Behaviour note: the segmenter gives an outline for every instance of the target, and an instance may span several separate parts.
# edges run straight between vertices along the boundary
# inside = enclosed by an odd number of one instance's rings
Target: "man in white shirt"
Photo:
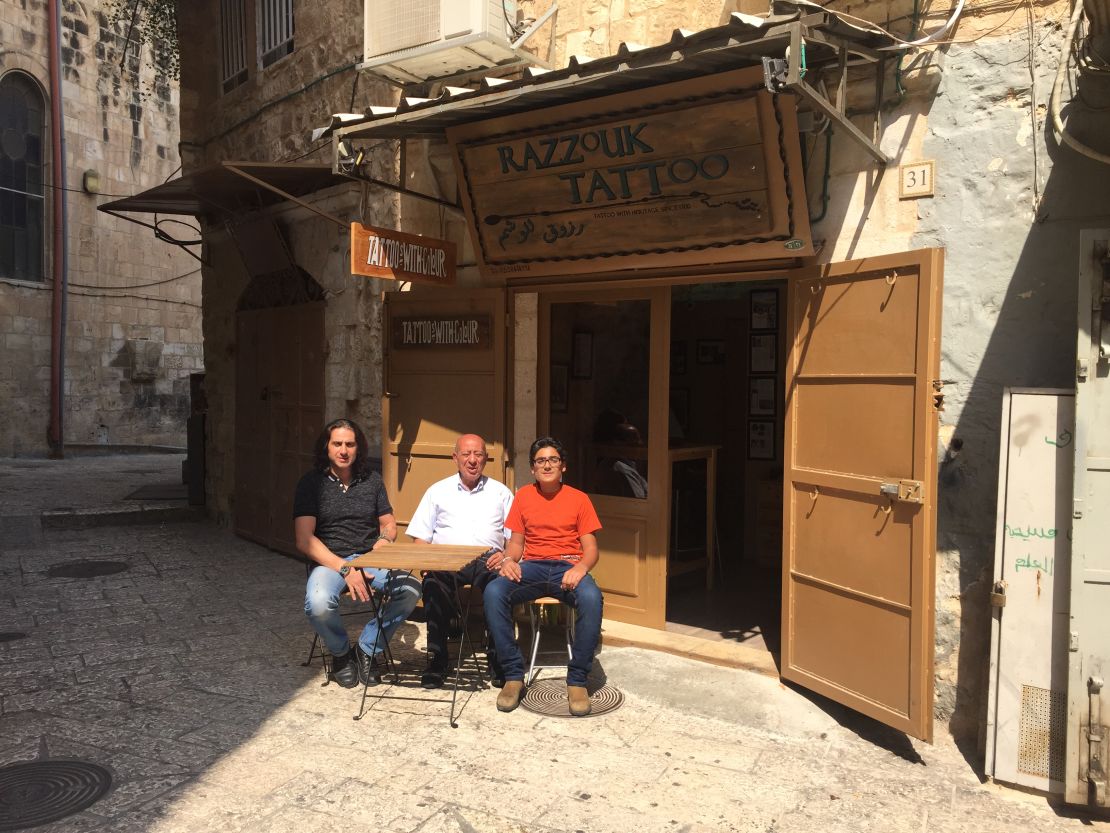
[[[486,546],[488,552],[456,572],[441,571],[426,573],[423,582],[423,596],[427,621],[428,667],[421,679],[421,685],[428,689],[440,687],[449,669],[447,636],[452,616],[461,616],[457,603],[457,589],[468,583],[479,593],[499,573],[487,567],[486,560],[490,553],[503,550],[507,539],[504,523],[513,500],[513,494],[505,485],[482,474],[488,456],[484,439],[472,433],[458,437],[452,457],[458,467],[458,473],[433,484],[426,491],[405,532],[419,543]],[[495,681],[501,677],[495,656],[489,652],[491,671]]]

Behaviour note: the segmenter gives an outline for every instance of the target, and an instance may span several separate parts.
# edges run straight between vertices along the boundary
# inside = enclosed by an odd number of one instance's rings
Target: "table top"
[[[347,563],[355,567],[372,567],[381,569],[415,571],[456,571],[483,554],[488,548],[480,545],[474,546],[406,543],[392,543],[377,550],[360,555]]]

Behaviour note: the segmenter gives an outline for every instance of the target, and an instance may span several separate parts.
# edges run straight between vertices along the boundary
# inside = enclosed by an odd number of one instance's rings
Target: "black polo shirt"
[[[294,517],[311,516],[316,518],[315,535],[336,555],[344,557],[369,551],[380,534],[379,516],[393,513],[382,478],[377,472],[371,472],[367,477],[356,480],[345,492],[340,481],[328,472],[310,471],[301,478],[296,489],[294,503]]]

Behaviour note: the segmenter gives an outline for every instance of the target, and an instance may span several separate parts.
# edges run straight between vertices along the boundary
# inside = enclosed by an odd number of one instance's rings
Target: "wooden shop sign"
[[[763,89],[761,69],[755,68],[709,76],[465,125],[449,130],[472,234],[482,270],[488,274],[513,276],[592,272],[641,267],[797,257],[812,254],[793,95],[772,96]]]
[[[474,349],[489,349],[491,345],[491,324],[489,315],[402,317],[390,319],[391,342],[394,349],[431,348]]]
[[[364,225],[356,222],[351,224],[351,273],[359,275],[446,286],[454,285],[456,274],[456,248],[453,242]]]

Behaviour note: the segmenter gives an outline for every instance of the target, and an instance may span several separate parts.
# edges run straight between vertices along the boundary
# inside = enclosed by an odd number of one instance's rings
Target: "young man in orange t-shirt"
[[[575,717],[591,712],[586,683],[600,635],[603,601],[602,594],[588,571],[599,561],[595,533],[602,527],[588,495],[561,482],[566,469],[563,445],[551,437],[536,439],[529,452],[535,483],[521,488],[516,494],[504,527],[512,533],[505,552],[492,555],[487,565],[498,568],[500,575],[486,586],[483,596],[487,621],[506,680],[496,703],[500,711],[511,711],[518,706],[524,689],[524,660],[516,643],[512,614],[513,606],[545,596],[557,598],[576,609],[575,633],[567,676],[569,709]]]

